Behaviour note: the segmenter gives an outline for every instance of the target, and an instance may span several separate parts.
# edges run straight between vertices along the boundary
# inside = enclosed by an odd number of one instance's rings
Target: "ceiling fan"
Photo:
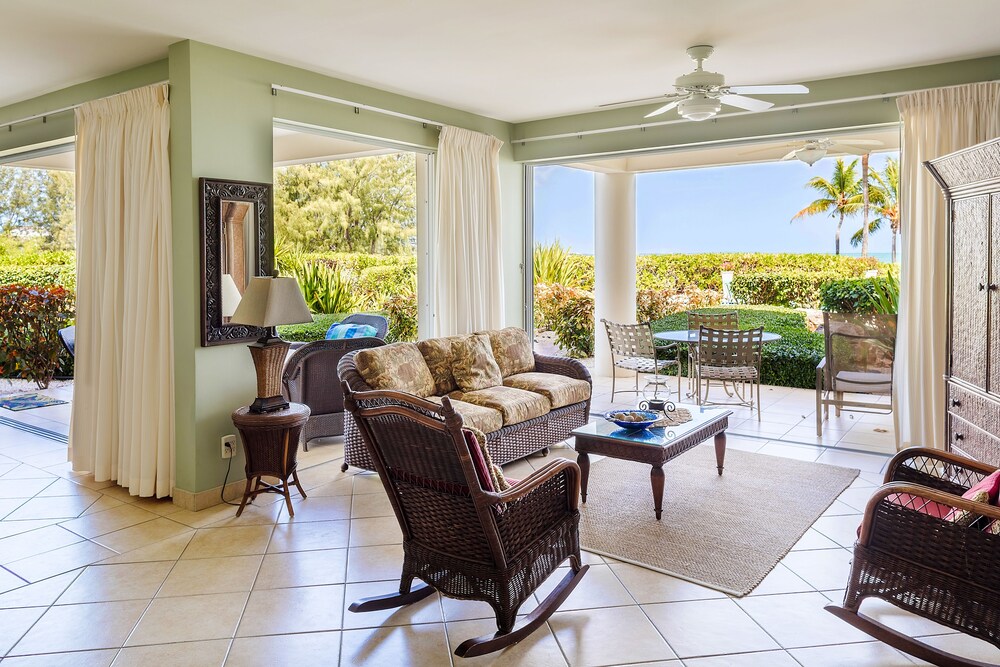
[[[743,155],[771,153],[776,154],[783,152],[790,148],[780,159],[784,161],[788,160],[797,159],[811,166],[830,152],[863,155],[883,146],[883,142],[869,139],[845,139],[841,141],[828,138],[819,138],[787,143],[739,153]]]
[[[754,112],[765,110],[775,105],[771,102],[744,96],[743,93],[772,95],[781,94],[805,94],[810,90],[804,85],[768,85],[726,86],[724,75],[703,70],[703,63],[714,51],[714,46],[699,45],[688,48],[686,52],[696,63],[696,70],[676,78],[674,85],[676,92],[646,100],[665,99],[669,102],[644,117],[651,118],[676,108],[683,118],[694,121],[706,120],[718,114],[723,104]],[[604,107],[640,102],[645,100],[632,100],[627,102],[600,105]]]

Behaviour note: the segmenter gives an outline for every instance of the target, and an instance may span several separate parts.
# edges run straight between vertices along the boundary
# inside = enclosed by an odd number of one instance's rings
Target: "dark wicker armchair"
[[[852,569],[843,606],[829,605],[826,609],[871,636],[920,659],[942,666],[971,665],[981,667],[987,664],[948,654],[861,615],[860,606],[865,597],[877,597],[911,612],[1000,647],[1000,525],[1000,507],[964,499],[960,496],[995,471],[995,467],[943,451],[923,448],[910,448],[898,453],[888,464],[884,485],[878,488],[869,500],[855,547]]]
[[[308,451],[308,441],[314,438],[344,435],[344,410],[342,386],[337,374],[337,367],[340,360],[347,353],[355,350],[380,346],[384,344],[380,338],[363,337],[358,338],[315,341],[304,344],[291,355],[286,363],[282,377],[283,391],[289,401],[306,404],[312,413],[301,432],[300,441],[304,451]]]
[[[498,493],[483,490],[473,459],[466,431],[462,430],[462,420],[445,397],[440,405],[403,393],[390,391],[352,392],[344,383],[345,404],[357,424],[391,502],[403,534],[404,557],[399,592],[355,602],[349,608],[354,613],[394,608],[415,602],[437,591],[448,597],[485,601],[496,611],[497,633],[467,640],[456,649],[457,656],[471,657],[499,650],[520,641],[545,622],[572,591],[589,568],[581,562],[578,528],[580,472],[576,463],[562,459],[550,463],[508,489]],[[544,601],[515,627],[519,606],[567,559],[571,560],[568,572]],[[428,585],[411,588],[414,577]]]

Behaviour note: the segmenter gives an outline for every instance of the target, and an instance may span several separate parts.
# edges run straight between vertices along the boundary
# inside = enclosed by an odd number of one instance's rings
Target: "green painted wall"
[[[0,108],[0,124],[25,118],[80,104],[84,102],[116,94],[139,87],[166,80],[168,76],[168,63],[166,59],[73,86]],[[14,125],[11,129],[0,127],[0,151],[74,136],[74,114],[71,110],[46,117],[44,122],[41,118]]]

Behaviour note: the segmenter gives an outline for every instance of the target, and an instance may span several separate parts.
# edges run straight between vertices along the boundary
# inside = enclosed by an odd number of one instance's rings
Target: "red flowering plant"
[[[62,347],[57,333],[68,321],[72,313],[74,295],[61,286],[35,287],[37,286],[11,285],[0,285],[0,375],[5,377],[18,376],[34,381],[41,390],[47,388],[54,375],[59,363],[59,355]]]

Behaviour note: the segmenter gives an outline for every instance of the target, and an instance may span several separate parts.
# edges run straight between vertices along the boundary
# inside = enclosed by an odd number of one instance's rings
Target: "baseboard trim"
[[[177,488],[173,489],[173,504],[186,510],[193,511],[199,511],[222,503],[220,496],[221,486],[198,492],[193,492]],[[231,502],[241,499],[247,480],[237,480],[226,485],[224,494]]]

